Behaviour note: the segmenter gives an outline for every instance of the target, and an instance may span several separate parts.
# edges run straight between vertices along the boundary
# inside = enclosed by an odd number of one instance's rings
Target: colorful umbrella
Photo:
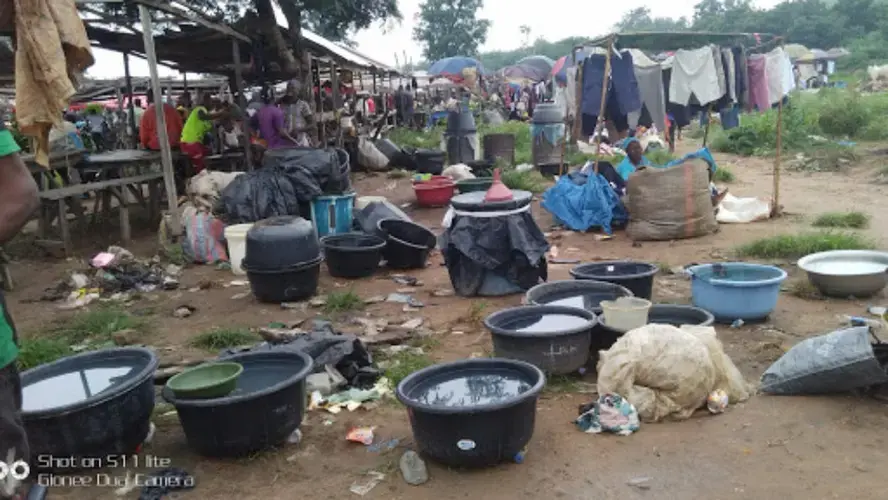
[[[554,77],[557,83],[565,86],[567,82],[567,71],[574,66],[572,54],[560,58],[555,62],[551,70],[550,75]],[[581,51],[576,54],[577,63],[582,61],[587,57],[587,53]]]
[[[555,61],[548,57],[541,55],[536,55],[523,58],[516,63],[516,66],[530,66],[536,69],[546,76],[550,75],[553,67],[555,65]]]
[[[462,70],[473,67],[478,69],[479,74],[484,75],[485,71],[481,63],[477,60],[473,58],[460,56],[455,56],[442,59],[434,63],[429,67],[428,72],[430,77],[445,76],[457,77],[462,78]]]
[[[549,75],[547,71],[543,71],[533,66],[521,64],[507,67],[502,70],[502,76],[508,80],[526,80],[532,82],[539,82],[547,79]]]

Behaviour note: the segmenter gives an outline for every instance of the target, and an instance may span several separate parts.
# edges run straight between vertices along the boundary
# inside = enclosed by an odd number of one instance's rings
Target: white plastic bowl
[[[652,306],[652,302],[648,300],[636,297],[621,297],[613,301],[606,300],[600,303],[602,308],[605,321],[607,325],[617,330],[628,331],[647,325],[649,312]]]
[[[246,234],[253,225],[252,222],[247,224],[237,224],[226,227],[224,231],[224,235],[227,242],[229,254],[229,260],[233,273],[237,275],[245,275],[246,273],[242,267],[242,262],[245,256],[246,243]]]

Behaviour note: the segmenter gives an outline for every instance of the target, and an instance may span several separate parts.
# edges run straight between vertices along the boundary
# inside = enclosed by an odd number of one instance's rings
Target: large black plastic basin
[[[600,262],[577,265],[569,271],[572,277],[578,280],[593,280],[613,283],[623,286],[628,289],[637,297],[650,300],[652,296],[654,278],[659,269],[656,265],[644,262],[630,261],[604,261]]]
[[[618,284],[592,280],[563,280],[544,283],[535,286],[526,292],[525,300],[528,304],[537,305],[549,305],[573,307],[590,311],[596,314],[601,314],[602,310],[600,302],[606,300],[615,300],[621,297],[630,297],[634,294],[628,289]]]
[[[586,364],[589,358],[592,331],[597,323],[597,316],[590,311],[566,306],[538,306],[530,305],[501,310],[485,318],[484,325],[491,332],[495,352],[498,357],[522,360],[533,364],[545,372],[555,374],[565,374],[574,372]]]
[[[382,219],[377,224],[379,230],[386,234],[386,245],[382,251],[388,267],[395,269],[416,269],[425,267],[430,251],[437,246],[437,238],[430,230],[418,224],[400,219]]]
[[[382,251],[386,244],[385,240],[377,236],[360,233],[346,233],[326,236],[321,239],[325,261],[331,276],[352,279],[370,276],[375,272],[382,257]]]
[[[397,398],[408,407],[408,414],[416,444],[421,453],[438,462],[453,467],[484,467],[515,459],[530,441],[534,430],[537,399],[546,381],[544,373],[532,364],[520,361],[494,358],[464,360],[432,366],[413,373],[401,381],[396,390]]]
[[[177,399],[169,388],[165,387],[162,393],[163,398],[175,406],[189,446],[202,455],[213,457],[225,457],[242,456],[282,444],[300,425],[303,419],[306,400],[305,379],[312,370],[313,362],[310,356],[301,352],[279,350],[243,353],[229,356],[222,359],[240,363],[244,369],[233,392],[224,398],[195,400]]]
[[[144,440],[148,433],[155,400],[153,376],[158,364],[157,356],[147,348],[125,347],[88,352],[64,358],[29,370],[22,373],[23,401],[22,417],[27,431],[32,457],[75,457],[74,464],[89,463],[81,458],[103,458],[109,455],[134,453]],[[46,469],[75,469],[67,464],[53,465]]]

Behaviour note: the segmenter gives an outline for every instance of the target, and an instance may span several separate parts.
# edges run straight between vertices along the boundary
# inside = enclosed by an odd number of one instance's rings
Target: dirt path
[[[190,471],[199,482],[192,498],[358,498],[347,489],[368,470],[382,471],[387,476],[366,498],[408,499],[513,498],[732,498],[767,499],[884,498],[888,480],[877,471],[888,459],[888,412],[883,404],[854,395],[811,398],[758,396],[720,416],[700,416],[684,422],[644,425],[636,435],[624,437],[582,435],[571,423],[578,405],[588,402],[588,394],[548,392],[540,400],[534,437],[525,462],[479,472],[458,472],[430,464],[431,481],[420,487],[406,486],[395,469],[400,449],[381,455],[345,441],[345,432],[353,425],[376,425],[378,440],[399,438],[403,447],[412,441],[405,411],[396,403],[386,403],[373,410],[336,415],[309,413],[303,426],[304,442],[247,459],[229,461],[200,459],[188,449],[175,416],[157,422],[160,431],[148,451]],[[722,226],[718,234],[691,240],[633,245],[623,234],[603,243],[589,235],[566,232],[557,243],[563,256],[582,259],[633,258],[674,266],[729,258],[736,245],[761,237],[810,229],[811,216],[827,211],[858,210],[872,215],[871,228],[865,234],[888,247],[888,203],[884,186],[872,183],[872,169],[865,164],[841,173],[784,173],[781,200],[788,215],[778,220],[748,225]],[[151,294],[135,307],[153,311],[154,332],[147,341],[158,347],[176,347],[162,351],[165,358],[194,358],[208,354],[185,346],[189,338],[214,326],[252,326],[313,316],[314,310],[287,310],[231,297],[244,290],[221,286],[232,279],[229,273],[205,267],[188,269],[182,280],[183,290],[209,279],[219,285],[206,291]],[[751,381],[787,348],[805,337],[835,329],[840,314],[861,314],[868,303],[847,301],[806,301],[784,293],[768,324],[717,328],[729,354]],[[449,329],[481,301],[420,295],[428,305],[420,312],[438,334],[433,359],[451,360],[490,350],[489,337],[477,329],[455,336]],[[27,302],[71,266],[70,262],[20,261],[14,267],[23,284],[9,300],[23,335],[39,331],[64,314],[43,303]],[[716,155],[720,164],[728,165],[738,178],[729,188],[736,196],[771,197],[771,161]],[[352,287],[363,297],[393,292],[401,287],[381,273],[376,277],[352,283],[337,282],[322,272],[321,293]],[[400,204],[413,199],[408,179],[394,181],[380,176],[356,181],[362,194],[381,194]],[[654,295],[663,302],[689,303],[689,283],[677,277],[660,275]],[[449,279],[437,255],[426,269],[412,274],[425,282],[423,289],[449,288]],[[54,489],[52,498],[112,497],[107,489]],[[366,315],[395,319],[412,315],[389,303],[368,306]],[[413,211],[413,217],[438,231],[444,210]],[[520,303],[520,296],[484,300],[486,312]],[[186,320],[172,318],[170,312],[180,304],[194,305],[198,312]],[[534,210],[541,228],[548,232],[552,218],[535,204]],[[568,279],[567,265],[553,265],[550,279]],[[151,240],[136,249],[150,251]]]

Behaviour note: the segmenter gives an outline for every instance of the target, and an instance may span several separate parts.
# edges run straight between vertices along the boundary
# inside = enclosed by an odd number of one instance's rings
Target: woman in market
[[[629,176],[636,171],[640,169],[651,165],[651,162],[644,156],[641,144],[635,137],[626,139],[627,143],[625,148],[626,156],[616,167],[617,172],[624,180],[628,180]]]
[[[191,111],[183,127],[180,144],[180,150],[190,158],[194,169],[192,173],[198,173],[205,168],[204,157],[211,153],[205,144],[207,137],[213,130],[213,122],[225,115],[220,112],[210,112],[212,105],[212,97],[207,93],[202,96],[200,104]]]

